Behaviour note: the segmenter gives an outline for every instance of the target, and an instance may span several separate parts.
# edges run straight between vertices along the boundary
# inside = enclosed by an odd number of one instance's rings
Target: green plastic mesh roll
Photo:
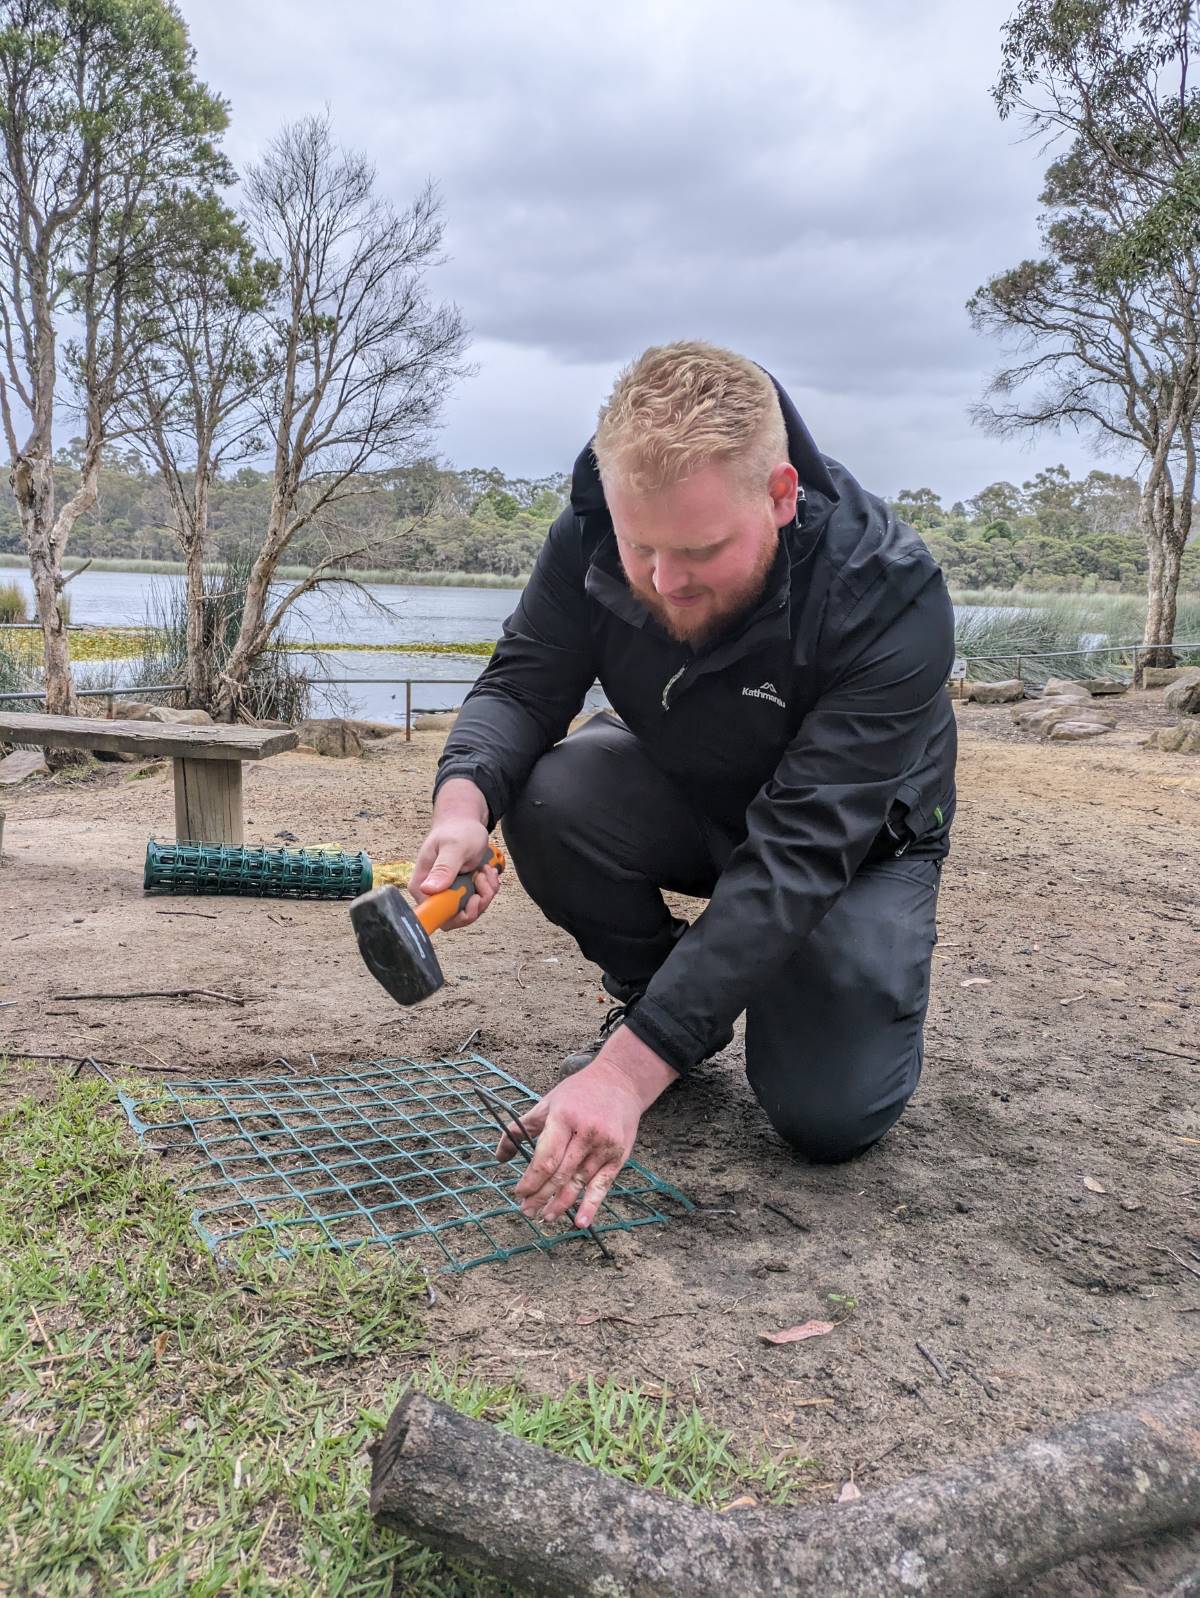
[[[147,846],[143,888],[179,894],[206,894],[283,897],[352,898],[372,887],[373,865],[365,852],[351,853],[330,849],[293,849],[212,845],[196,843],[157,843],[150,841]]]

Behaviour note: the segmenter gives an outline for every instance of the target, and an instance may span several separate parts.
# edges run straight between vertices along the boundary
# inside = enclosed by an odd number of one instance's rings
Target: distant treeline
[[[1069,592],[1112,591],[1143,592],[1149,563],[1137,521],[1139,487],[1133,479],[1096,470],[1077,480],[1062,465],[1045,469],[1019,487],[1007,482],[994,483],[969,500],[945,507],[932,489],[904,490],[892,502],[898,514],[918,529],[940,562],[955,589],[1015,589]],[[1200,589],[1200,535],[1194,532],[1184,554],[1181,587]],[[1199,506],[1195,524],[1200,527]]]
[[[1019,487],[1007,482],[994,483],[969,500],[946,507],[932,489],[903,490],[892,502],[898,514],[920,531],[956,588],[1141,592],[1148,564],[1137,526],[1138,485],[1133,479],[1096,470],[1076,480],[1063,466],[1043,470]],[[567,499],[567,476],[514,480],[497,469],[452,470],[433,461],[422,461],[380,479],[376,491],[355,502],[355,517],[368,520],[383,536],[371,564],[381,570],[521,577],[530,571],[548,526]],[[70,544],[70,557],[143,561],[177,559],[180,551],[168,522],[168,504],[161,480],[133,453],[110,457],[102,471],[99,504],[78,526]],[[214,485],[209,558],[218,562],[260,542],[270,500],[270,475],[247,467]],[[19,554],[23,548],[15,504],[7,491],[0,499],[0,553]],[[297,565],[323,555],[325,532],[319,526],[300,534],[288,552]],[[1200,540],[1194,535],[1185,553],[1183,587],[1200,590]],[[58,453],[64,494],[78,478],[73,446]]]
[[[566,501],[568,478],[513,479],[494,469],[451,470],[428,460],[374,479],[373,490],[352,502],[355,528],[368,526],[379,539],[369,563],[381,570],[491,574],[514,577],[529,573],[550,524]],[[136,454],[110,455],[102,467],[98,505],[76,525],[67,559],[179,560],[181,551],[169,523],[169,505],[162,481]],[[271,475],[245,466],[212,486],[207,561],[218,562],[261,544],[271,499]],[[301,531],[288,547],[287,561],[293,567],[316,562],[326,555],[328,526],[323,522]],[[7,490],[0,497],[0,553],[21,553],[23,546],[15,502]],[[74,445],[56,455],[59,495],[68,495],[79,480]],[[349,521],[349,509],[342,507],[342,520]]]

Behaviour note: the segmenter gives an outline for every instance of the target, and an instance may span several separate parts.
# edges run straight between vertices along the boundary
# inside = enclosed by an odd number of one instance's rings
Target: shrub
[[[23,589],[14,581],[0,583],[0,624],[24,623],[27,619],[27,606]]]

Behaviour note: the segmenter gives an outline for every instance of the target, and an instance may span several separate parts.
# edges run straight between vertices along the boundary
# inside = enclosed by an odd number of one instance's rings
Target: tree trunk
[[[1071,1558],[1200,1521],[1200,1374],[1192,1373],[1132,1401],[1126,1409],[1082,1418],[1050,1436],[1017,1444],[992,1457],[907,1480],[851,1503],[817,1510],[752,1509],[720,1515],[641,1489],[523,1442],[414,1392],[401,1400],[373,1454],[371,1511],[381,1522],[445,1553],[474,1562],[547,1598],[754,1598],[763,1593],[854,1597],[990,1598]]]
[[[1147,591],[1147,610],[1139,666],[1174,666],[1177,658],[1169,647],[1173,641],[1179,568],[1178,555],[1173,561],[1173,496],[1163,491],[1162,474],[1152,475],[1144,486],[1139,511],[1139,523],[1148,553]]]
[[[31,579],[34,587],[38,616],[43,632],[46,708],[49,714],[71,714],[76,709],[70,667],[68,640],[58,602],[62,586],[61,566],[54,535],[54,481],[49,453],[23,454],[11,470],[10,481],[19,509],[29,557]]]
[[[193,536],[182,538],[185,560],[186,656],[185,672],[187,704],[189,708],[210,709],[211,666],[205,631],[205,601],[203,563],[204,553],[201,541]]]
[[[268,643],[270,636],[263,628],[270,586],[288,542],[287,527],[294,499],[277,483],[273,495],[266,538],[251,570],[238,636],[229,658],[223,669],[215,700],[213,713],[217,720],[235,721],[244,695],[245,684],[255,663]]]

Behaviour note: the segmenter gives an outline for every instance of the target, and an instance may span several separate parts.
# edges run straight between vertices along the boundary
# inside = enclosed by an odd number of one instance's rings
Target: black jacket
[[[784,529],[762,602],[730,632],[698,650],[672,640],[629,589],[623,577],[607,506],[590,447],[576,461],[570,506],[556,520],[490,663],[470,692],[445,748],[436,782],[469,777],[485,794],[493,824],[503,815],[537,759],[563,736],[595,679],[656,764],[736,843],[706,909],[675,946],[628,1020],[632,1030],[678,1070],[694,1064],[817,924],[866,860],[914,846],[922,852],[943,854],[954,805],[955,724],[945,685],[954,655],[953,612],[941,571],[920,538],[838,464],[820,455],[790,399],[778,390],[803,497],[796,523]]]

